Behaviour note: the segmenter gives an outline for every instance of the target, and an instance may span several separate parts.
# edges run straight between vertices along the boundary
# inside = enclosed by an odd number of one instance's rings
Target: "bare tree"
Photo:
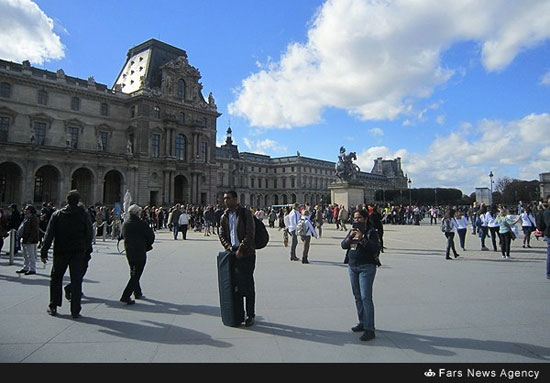
[[[500,178],[495,182],[496,189],[495,190],[500,192],[503,193],[510,185],[514,180],[509,177],[505,176]]]

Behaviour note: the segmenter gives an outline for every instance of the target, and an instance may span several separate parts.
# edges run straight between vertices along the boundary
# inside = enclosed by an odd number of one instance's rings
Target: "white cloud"
[[[371,128],[369,131],[369,133],[373,136],[383,136],[384,134],[383,130],[380,128]]]
[[[437,124],[441,125],[445,124],[445,122],[446,120],[444,115],[438,115],[436,118],[436,120]]]
[[[392,159],[401,156],[403,168],[413,180],[415,187],[431,187],[435,186],[459,188],[468,195],[478,187],[488,186],[489,181],[487,175],[491,169],[496,176],[505,175],[527,179],[538,179],[538,174],[550,170],[550,113],[528,115],[519,120],[510,121],[482,120],[474,124],[465,122],[454,131],[444,136],[437,136],[430,145],[426,153],[411,153],[404,149],[393,151],[385,146],[373,146],[358,154],[357,164],[365,171],[370,171],[376,158]],[[510,175],[510,166],[518,168],[517,175]]]
[[[236,92],[236,100],[228,106],[229,112],[247,119],[251,125],[269,128],[292,128],[321,122],[323,109],[330,107],[343,109],[363,120],[394,119],[409,110],[413,100],[430,96],[436,87],[448,81],[455,72],[441,64],[441,53],[457,42],[466,41],[477,41],[480,45],[481,62],[488,71],[502,70],[521,52],[532,47],[550,37],[550,2],[533,0],[518,2],[512,0],[456,1],[426,0],[397,0],[392,2],[376,0],[327,0],[316,15],[308,32],[307,43],[291,43],[278,61],[271,61],[257,72],[242,81],[241,86]]]
[[[540,85],[549,86],[550,86],[550,71],[548,71],[542,76],[540,81]]]
[[[19,62],[27,60],[34,64],[41,64],[47,61],[64,58],[64,47],[58,35],[53,32],[54,23],[38,6],[37,4],[29,0],[0,0],[0,57],[4,59]]]
[[[276,141],[270,139],[256,140],[252,140],[244,136],[243,142],[246,147],[249,151],[254,153],[267,155],[270,153],[280,154],[286,152],[288,148],[281,144]]]

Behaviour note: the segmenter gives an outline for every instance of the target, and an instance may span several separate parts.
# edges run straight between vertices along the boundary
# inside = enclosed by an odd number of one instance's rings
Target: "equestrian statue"
[[[345,153],[346,149],[342,146],[340,149],[340,153],[338,157],[338,161],[335,166],[336,175],[340,180],[342,182],[348,182],[354,179],[360,170],[359,166],[352,162],[357,159],[356,152],[351,152],[348,154]]]

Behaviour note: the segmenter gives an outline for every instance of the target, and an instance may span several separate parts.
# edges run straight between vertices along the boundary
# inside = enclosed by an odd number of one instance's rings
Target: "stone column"
[[[98,166],[96,171],[97,175],[97,179],[95,187],[96,191],[96,200],[92,202],[94,204],[97,202],[103,203],[104,187],[104,172],[105,170],[103,166]]]

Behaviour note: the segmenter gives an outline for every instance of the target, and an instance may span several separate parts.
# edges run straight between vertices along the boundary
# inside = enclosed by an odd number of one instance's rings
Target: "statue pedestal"
[[[344,205],[348,210],[350,206],[352,206],[366,203],[365,202],[365,196],[364,187],[360,184],[356,184],[348,182],[333,182],[327,186],[331,193],[331,200],[333,204]]]

